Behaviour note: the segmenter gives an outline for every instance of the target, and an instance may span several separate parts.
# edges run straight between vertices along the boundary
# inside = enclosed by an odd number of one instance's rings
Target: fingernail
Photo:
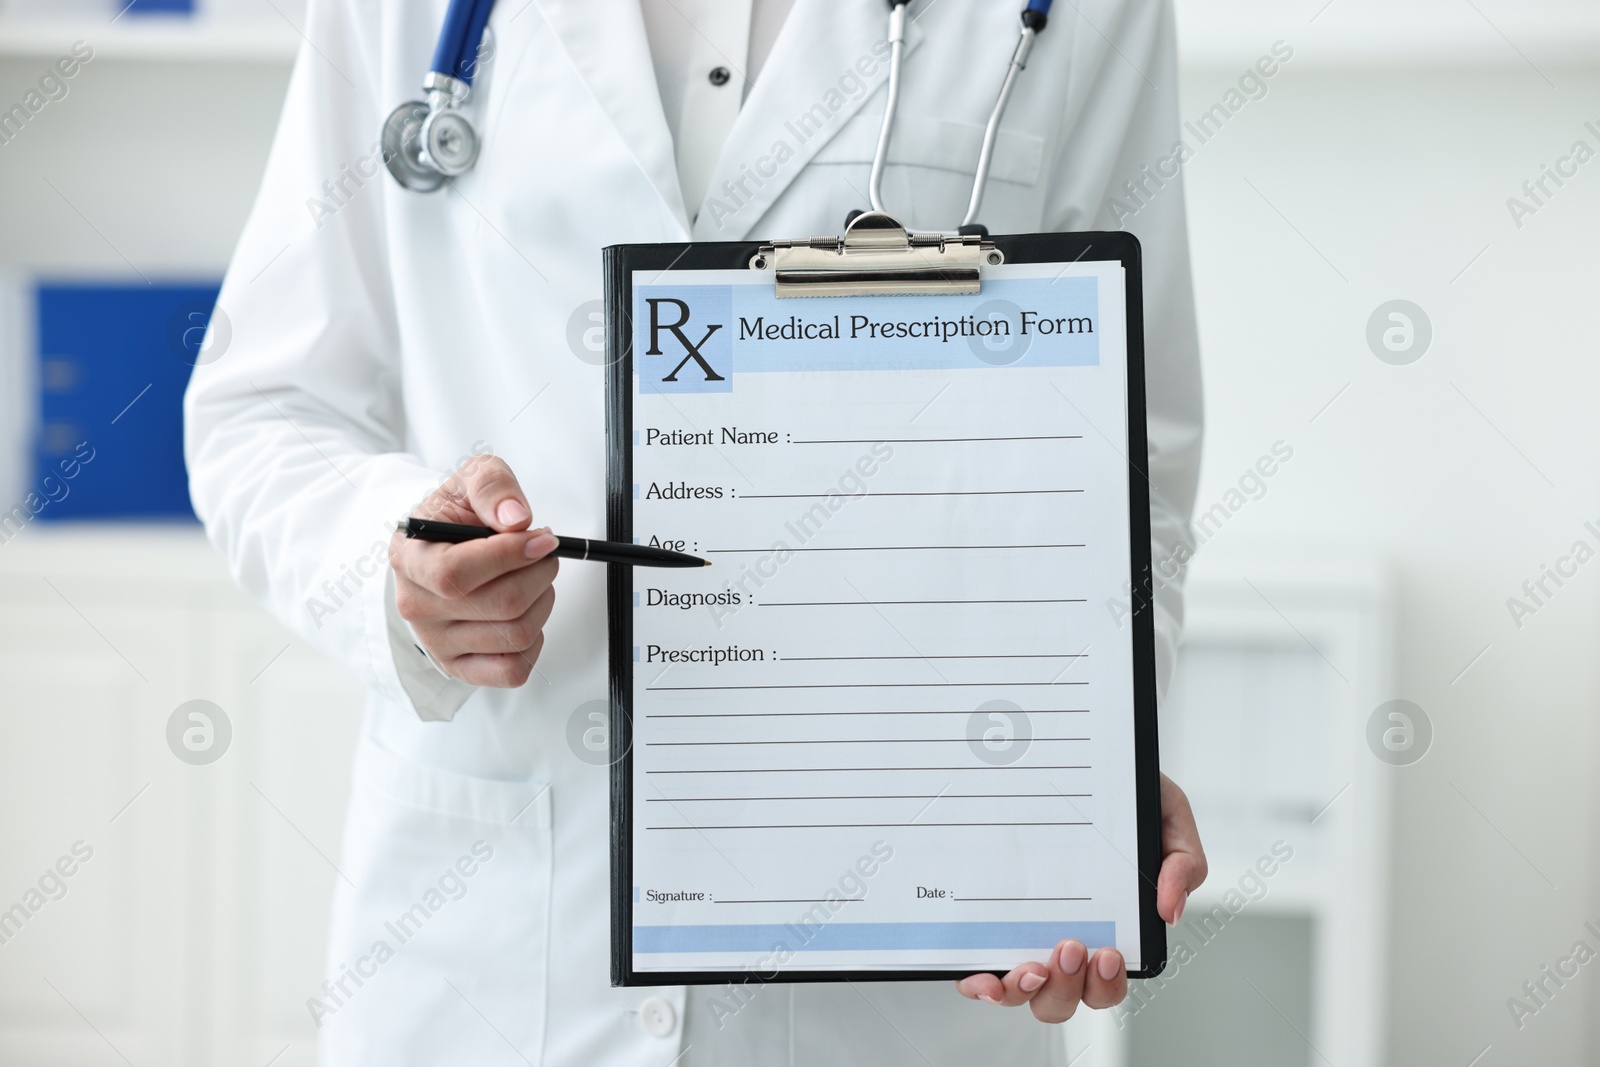
[[[1181,893],[1176,909],[1172,926],[1178,925],[1181,921],[1187,902],[1189,894],[1185,891]]]
[[[1101,978],[1106,981],[1111,981],[1116,979],[1121,968],[1120,963],[1113,951],[1104,950],[1098,955],[1097,969]]]
[[[1021,990],[1028,993],[1032,993],[1041,987],[1045,981],[1045,977],[1036,973],[1030,972],[1020,978],[1019,982],[1019,986]]]
[[[497,507],[496,516],[500,523],[504,525],[513,525],[529,519],[529,512],[521,503],[515,500],[505,500]]]
[[[1085,947],[1077,941],[1068,941],[1061,948],[1060,953],[1059,964],[1063,973],[1069,976],[1076,976],[1083,968],[1087,955]]]
[[[558,539],[547,533],[542,535],[531,538],[525,545],[525,556],[529,559],[539,559],[549,554],[558,545]]]
[[[997,1004],[1000,1002],[995,998],[986,994],[981,994],[977,997],[982,1001],[992,1004]]]

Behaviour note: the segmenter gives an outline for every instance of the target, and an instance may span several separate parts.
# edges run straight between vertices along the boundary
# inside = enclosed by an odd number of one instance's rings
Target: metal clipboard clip
[[[1005,258],[994,242],[979,234],[912,233],[885,212],[871,211],[859,214],[847,224],[843,237],[824,236],[788,241],[776,241],[760,247],[748,264],[752,270],[773,270],[776,297],[884,295],[930,295],[975,294],[981,290],[980,267],[1001,265]]]

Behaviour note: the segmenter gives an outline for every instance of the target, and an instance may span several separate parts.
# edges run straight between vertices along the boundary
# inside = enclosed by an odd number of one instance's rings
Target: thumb
[[[1181,920],[1189,893],[1199,888],[1207,876],[1208,867],[1191,806],[1182,789],[1162,773],[1160,783],[1162,814],[1162,841],[1163,861],[1157,881],[1158,912],[1172,926]]]
[[[497,457],[489,456],[480,458],[463,467],[460,474],[468,504],[483,523],[501,532],[515,531],[527,528],[531,520],[531,510],[515,476],[505,462]]]

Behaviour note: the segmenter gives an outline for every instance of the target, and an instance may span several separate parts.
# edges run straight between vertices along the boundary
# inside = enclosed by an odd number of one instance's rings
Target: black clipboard
[[[852,221],[843,238],[810,238],[799,241],[613,245],[603,249],[606,367],[607,539],[633,542],[633,272],[651,271],[755,269],[772,271],[780,295],[979,292],[982,265],[1116,261],[1126,271],[1127,417],[1131,610],[1141,952],[1144,966],[1128,976],[1143,980],[1161,975],[1167,960],[1166,925],[1156,911],[1156,884],[1162,860],[1157,704],[1154,662],[1153,595],[1145,391],[1141,245],[1126,232],[1045,233],[995,236],[913,235],[882,213],[869,212]],[[610,726],[611,904],[611,985],[656,986],[756,983],[947,980],[961,975],[949,970],[779,970],[769,977],[752,971],[641,972],[633,969],[633,618],[634,568],[609,564],[607,587]]]

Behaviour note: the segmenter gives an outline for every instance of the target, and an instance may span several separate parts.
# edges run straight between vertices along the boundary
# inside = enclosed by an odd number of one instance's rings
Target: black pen
[[[558,544],[551,554],[557,557],[646,567],[691,567],[710,566],[712,562],[688,554],[659,548],[584,538],[556,535]],[[490,537],[498,532],[487,526],[454,523],[411,517],[396,528],[408,538],[443,543],[458,543]]]

